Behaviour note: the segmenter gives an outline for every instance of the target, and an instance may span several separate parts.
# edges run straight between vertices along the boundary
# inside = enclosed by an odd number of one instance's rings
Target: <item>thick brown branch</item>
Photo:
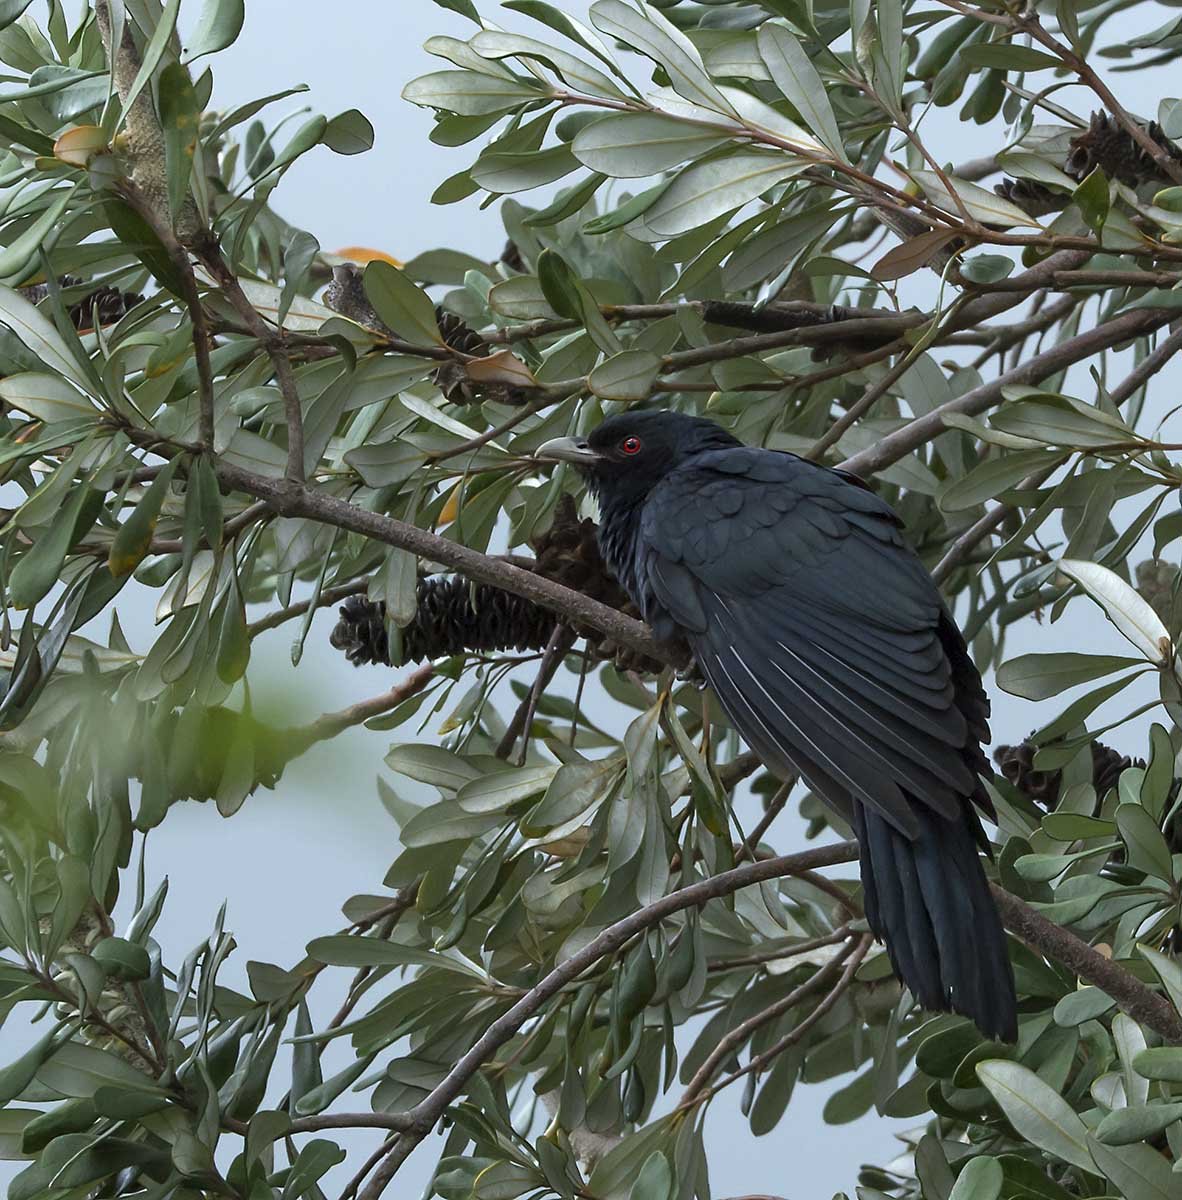
[[[898,461],[945,431],[944,417],[953,412],[975,417],[1001,402],[1004,387],[1015,384],[1036,384],[1063,369],[1122,342],[1160,327],[1176,314],[1160,309],[1139,309],[1126,312],[1099,326],[1066,340],[957,398],[947,402],[879,440],[875,445],[848,458],[839,464],[842,469],[864,476],[869,476]]]
[[[1104,991],[1133,1019],[1158,1033],[1166,1041],[1173,1044],[1182,1043],[1182,1018],[1169,1001],[1139,981],[1136,977],[1065,929],[1050,922],[1015,896],[996,885],[990,886],[1004,924],[1023,941],[1050,959],[1069,968],[1082,979]]]

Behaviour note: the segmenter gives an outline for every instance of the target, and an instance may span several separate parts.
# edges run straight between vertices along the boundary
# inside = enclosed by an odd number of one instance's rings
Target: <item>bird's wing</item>
[[[928,573],[902,540],[895,515],[879,498],[832,472],[788,455],[744,447],[711,452],[667,477],[651,494],[642,511],[635,566],[645,615],[658,631],[686,636],[707,680],[750,745],[771,765],[796,769],[842,813],[853,799],[868,804],[908,837],[916,832],[915,802],[951,819],[962,819],[967,798],[980,791],[976,770],[985,765],[979,742],[987,737],[988,702],[960,637]]]

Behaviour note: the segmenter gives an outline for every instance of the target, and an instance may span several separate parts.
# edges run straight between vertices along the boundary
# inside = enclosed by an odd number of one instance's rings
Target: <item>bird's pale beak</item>
[[[545,461],[568,462],[583,466],[588,466],[599,462],[601,456],[591,449],[586,439],[581,437],[559,437],[545,442],[534,451],[534,457]]]

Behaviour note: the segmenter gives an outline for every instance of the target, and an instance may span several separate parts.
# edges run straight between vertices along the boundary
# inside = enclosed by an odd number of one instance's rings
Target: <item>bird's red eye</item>
[[[639,438],[635,436],[628,436],[623,439],[619,445],[620,450],[623,454],[631,456],[637,454],[641,449],[641,442]]]

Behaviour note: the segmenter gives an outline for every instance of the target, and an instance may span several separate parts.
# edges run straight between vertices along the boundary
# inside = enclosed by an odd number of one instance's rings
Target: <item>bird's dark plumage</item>
[[[886,945],[897,973],[925,1008],[964,1013],[988,1036],[1012,1041],[1017,1034],[1014,984],[1005,938],[977,852],[988,846],[974,806],[993,816],[978,774],[989,769],[980,745],[988,740],[989,703],[960,633],[929,574],[901,537],[898,519],[888,505],[852,477],[785,453],[747,447],[710,421],[662,411],[610,417],[574,452],[601,504],[600,540],[605,558],[658,636],[688,641],[700,670],[738,730],[773,770],[799,773],[853,827],[859,839],[867,919]]]

